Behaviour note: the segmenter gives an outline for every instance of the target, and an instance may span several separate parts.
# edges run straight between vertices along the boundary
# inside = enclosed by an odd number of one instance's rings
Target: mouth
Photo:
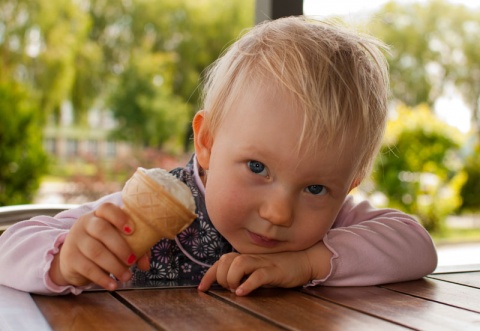
[[[269,238],[249,231],[247,231],[250,238],[252,242],[256,245],[264,247],[271,248],[276,246],[281,243],[281,241]]]

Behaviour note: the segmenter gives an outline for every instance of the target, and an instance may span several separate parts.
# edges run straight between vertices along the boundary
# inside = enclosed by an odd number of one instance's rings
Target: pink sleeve
[[[366,201],[355,204],[352,197],[348,197],[345,202],[332,228],[327,234],[323,241],[333,254],[331,261],[331,272],[325,279],[313,281],[310,285],[347,286],[362,286],[418,279],[431,273],[437,266],[437,256],[435,247],[427,231],[412,217],[399,211],[390,209],[375,209]]]
[[[69,293],[80,294],[84,288],[78,288],[71,286],[59,286],[53,283],[48,274],[53,257],[58,251],[74,222],[82,215],[95,209],[102,203],[108,201],[119,204],[122,202],[119,194],[114,194],[88,204],[69,210],[60,213],[54,217],[44,216],[37,216],[25,221],[16,223],[7,229],[0,237],[0,284],[24,291],[41,294],[65,294]]]

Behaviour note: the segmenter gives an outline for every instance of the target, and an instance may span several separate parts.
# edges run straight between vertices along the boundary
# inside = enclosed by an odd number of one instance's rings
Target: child
[[[198,218],[174,240],[163,239],[152,248],[149,256],[136,257],[120,234],[136,231],[124,211],[119,193],[59,214],[55,218],[40,216],[13,225],[0,238],[0,283],[26,291],[41,293],[80,293],[88,284],[95,283],[109,290],[115,290],[118,284],[110,275],[122,281],[130,279],[165,280],[188,279],[200,282],[198,289],[204,292],[215,282],[239,295],[246,295],[260,286],[294,287],[305,285],[358,286],[409,280],[424,276],[435,270],[437,259],[434,246],[427,232],[411,217],[395,210],[374,208],[367,202],[355,204],[349,194],[368,174],[381,142],[386,121],[388,81],[385,60],[380,51],[382,44],[370,37],[362,36],[336,26],[290,17],[259,25],[239,39],[208,71],[204,92],[204,107],[193,119],[195,155],[185,168],[177,168],[171,172],[190,187],[196,201]]]

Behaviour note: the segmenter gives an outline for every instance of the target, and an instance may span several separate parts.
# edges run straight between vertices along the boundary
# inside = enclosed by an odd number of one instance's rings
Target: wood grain
[[[305,292],[315,296],[355,310],[358,312],[373,316],[415,329],[430,330],[463,330],[478,329],[479,324],[479,315],[475,313],[405,294],[378,287],[317,287],[304,289]],[[420,288],[424,286],[429,286],[429,283],[422,281],[418,283],[410,283],[403,286],[414,288]]]
[[[478,272],[471,272],[444,274],[443,274],[432,275],[428,277],[434,279],[442,280],[458,284],[461,284],[478,288],[480,289],[480,271]]]
[[[393,290],[440,303],[469,310],[480,313],[480,294],[479,290],[472,287],[466,286],[429,278],[410,282],[399,283],[384,285],[383,287]],[[477,325],[480,329],[480,320]]]
[[[120,296],[144,315],[149,317],[154,324],[161,329],[178,331],[183,330],[275,330],[281,329],[273,323],[266,321],[215,298],[194,288],[186,289],[166,289],[135,291],[124,291],[116,293]]]
[[[266,319],[274,320],[286,329],[305,330],[391,330],[403,330],[404,328],[399,326],[368,315],[363,314],[336,304],[308,295],[296,291],[285,289],[260,289],[245,297],[239,297],[227,291],[218,290],[212,291],[213,294],[241,307]]]
[[[116,299],[109,292],[92,292],[90,293],[83,293],[77,296],[73,295],[57,296],[53,297],[49,296],[31,295],[34,300],[53,330],[86,330],[90,331],[101,330],[155,330],[154,328]]]
[[[204,293],[192,288],[177,288],[132,290],[113,292],[85,292],[78,296],[70,295],[53,297],[49,296],[31,295],[53,330],[176,330],[333,330],[395,330],[399,329],[444,330],[480,330],[480,271],[463,273],[437,274],[415,281],[367,287],[311,287],[303,289],[260,289],[245,297],[239,297],[224,289],[216,288]]]

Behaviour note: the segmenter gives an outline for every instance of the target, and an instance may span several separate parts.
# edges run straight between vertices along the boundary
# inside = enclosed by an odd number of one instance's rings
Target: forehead
[[[286,128],[279,123],[273,128],[272,134],[284,135],[286,131],[296,130],[296,134],[291,136],[289,142],[294,144],[291,150],[292,154],[302,151],[314,151],[325,148],[334,147],[340,150],[355,143],[354,139],[349,139],[349,135],[344,135],[345,126],[336,130],[329,120],[328,110],[315,106],[308,105],[297,96],[282,85],[271,82],[266,79],[257,79],[251,77],[242,83],[233,91],[224,105],[222,119],[218,122],[219,127],[224,120],[236,117],[235,121],[251,118],[253,123],[249,125],[259,124],[262,126],[281,116],[284,121]],[[254,118],[262,116],[267,117],[262,121]]]
[[[255,151],[261,155],[272,159],[279,164],[287,164],[293,168],[298,167],[302,164],[310,164],[314,167],[330,168],[331,164],[338,168],[349,168],[348,172],[352,171],[353,148],[346,148],[354,143],[343,147],[339,144],[327,143],[321,132],[313,132],[314,126],[309,124],[305,111],[291,95],[283,90],[271,86],[256,83],[246,87],[245,93],[236,98],[236,102],[232,106],[220,127],[218,133],[223,137],[227,136],[231,144],[246,151]]]
[[[257,81],[252,81],[244,86],[243,93],[238,94],[234,102],[229,108],[229,114],[225,119],[227,123],[230,120],[234,122],[238,121],[249,122],[243,129],[248,130],[250,129],[255,130],[260,129],[263,135],[285,136],[287,132],[293,136],[288,139],[295,142],[304,130],[305,112],[298,104],[291,94],[267,82]]]

